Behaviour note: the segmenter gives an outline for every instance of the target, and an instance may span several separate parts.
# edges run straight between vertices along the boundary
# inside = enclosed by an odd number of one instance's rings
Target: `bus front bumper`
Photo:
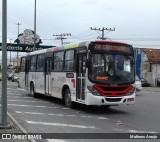
[[[89,93],[87,93],[86,98],[86,104],[89,105],[113,105],[128,104],[126,105],[130,104],[134,104],[135,102],[135,92],[133,95],[127,96],[114,97],[98,96],[94,96],[93,94]]]

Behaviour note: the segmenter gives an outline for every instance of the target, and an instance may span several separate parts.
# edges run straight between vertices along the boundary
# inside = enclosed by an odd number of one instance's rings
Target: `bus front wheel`
[[[64,100],[66,107],[70,107],[69,108],[73,107],[73,104],[71,98],[71,93],[69,89],[66,89],[64,95]]]

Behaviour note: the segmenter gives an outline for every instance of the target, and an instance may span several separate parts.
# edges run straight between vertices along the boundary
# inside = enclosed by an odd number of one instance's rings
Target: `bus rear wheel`
[[[73,107],[73,103],[71,99],[71,93],[69,89],[66,89],[64,93],[64,100],[66,107],[71,108]]]
[[[32,82],[30,85],[30,93],[32,97],[37,97],[35,91],[34,84]]]

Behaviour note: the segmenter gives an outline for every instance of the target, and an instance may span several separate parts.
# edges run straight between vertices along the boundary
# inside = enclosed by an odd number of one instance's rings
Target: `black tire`
[[[34,84],[35,83],[31,83],[30,86],[30,95],[35,98],[37,97],[37,95],[35,91]]]
[[[104,109],[109,109],[110,107],[110,105],[102,105],[101,107]]]
[[[64,93],[64,100],[66,107],[71,108],[73,107],[73,103],[71,99],[71,94],[69,89],[66,89]]]

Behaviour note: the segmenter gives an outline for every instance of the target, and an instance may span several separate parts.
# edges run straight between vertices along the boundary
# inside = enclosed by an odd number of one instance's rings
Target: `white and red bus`
[[[135,89],[133,85],[135,81],[135,71],[134,54],[133,47],[129,44],[112,41],[102,40],[96,40],[98,41],[83,42],[70,44],[59,47],[54,47],[42,50],[31,52],[25,56],[21,58],[20,75],[20,80],[19,82],[21,87],[27,89],[25,90],[30,90],[31,96],[36,97],[40,93],[58,98],[63,99],[67,107],[72,107],[74,101],[75,102],[90,105],[108,106],[124,104],[133,104],[135,101]]]

